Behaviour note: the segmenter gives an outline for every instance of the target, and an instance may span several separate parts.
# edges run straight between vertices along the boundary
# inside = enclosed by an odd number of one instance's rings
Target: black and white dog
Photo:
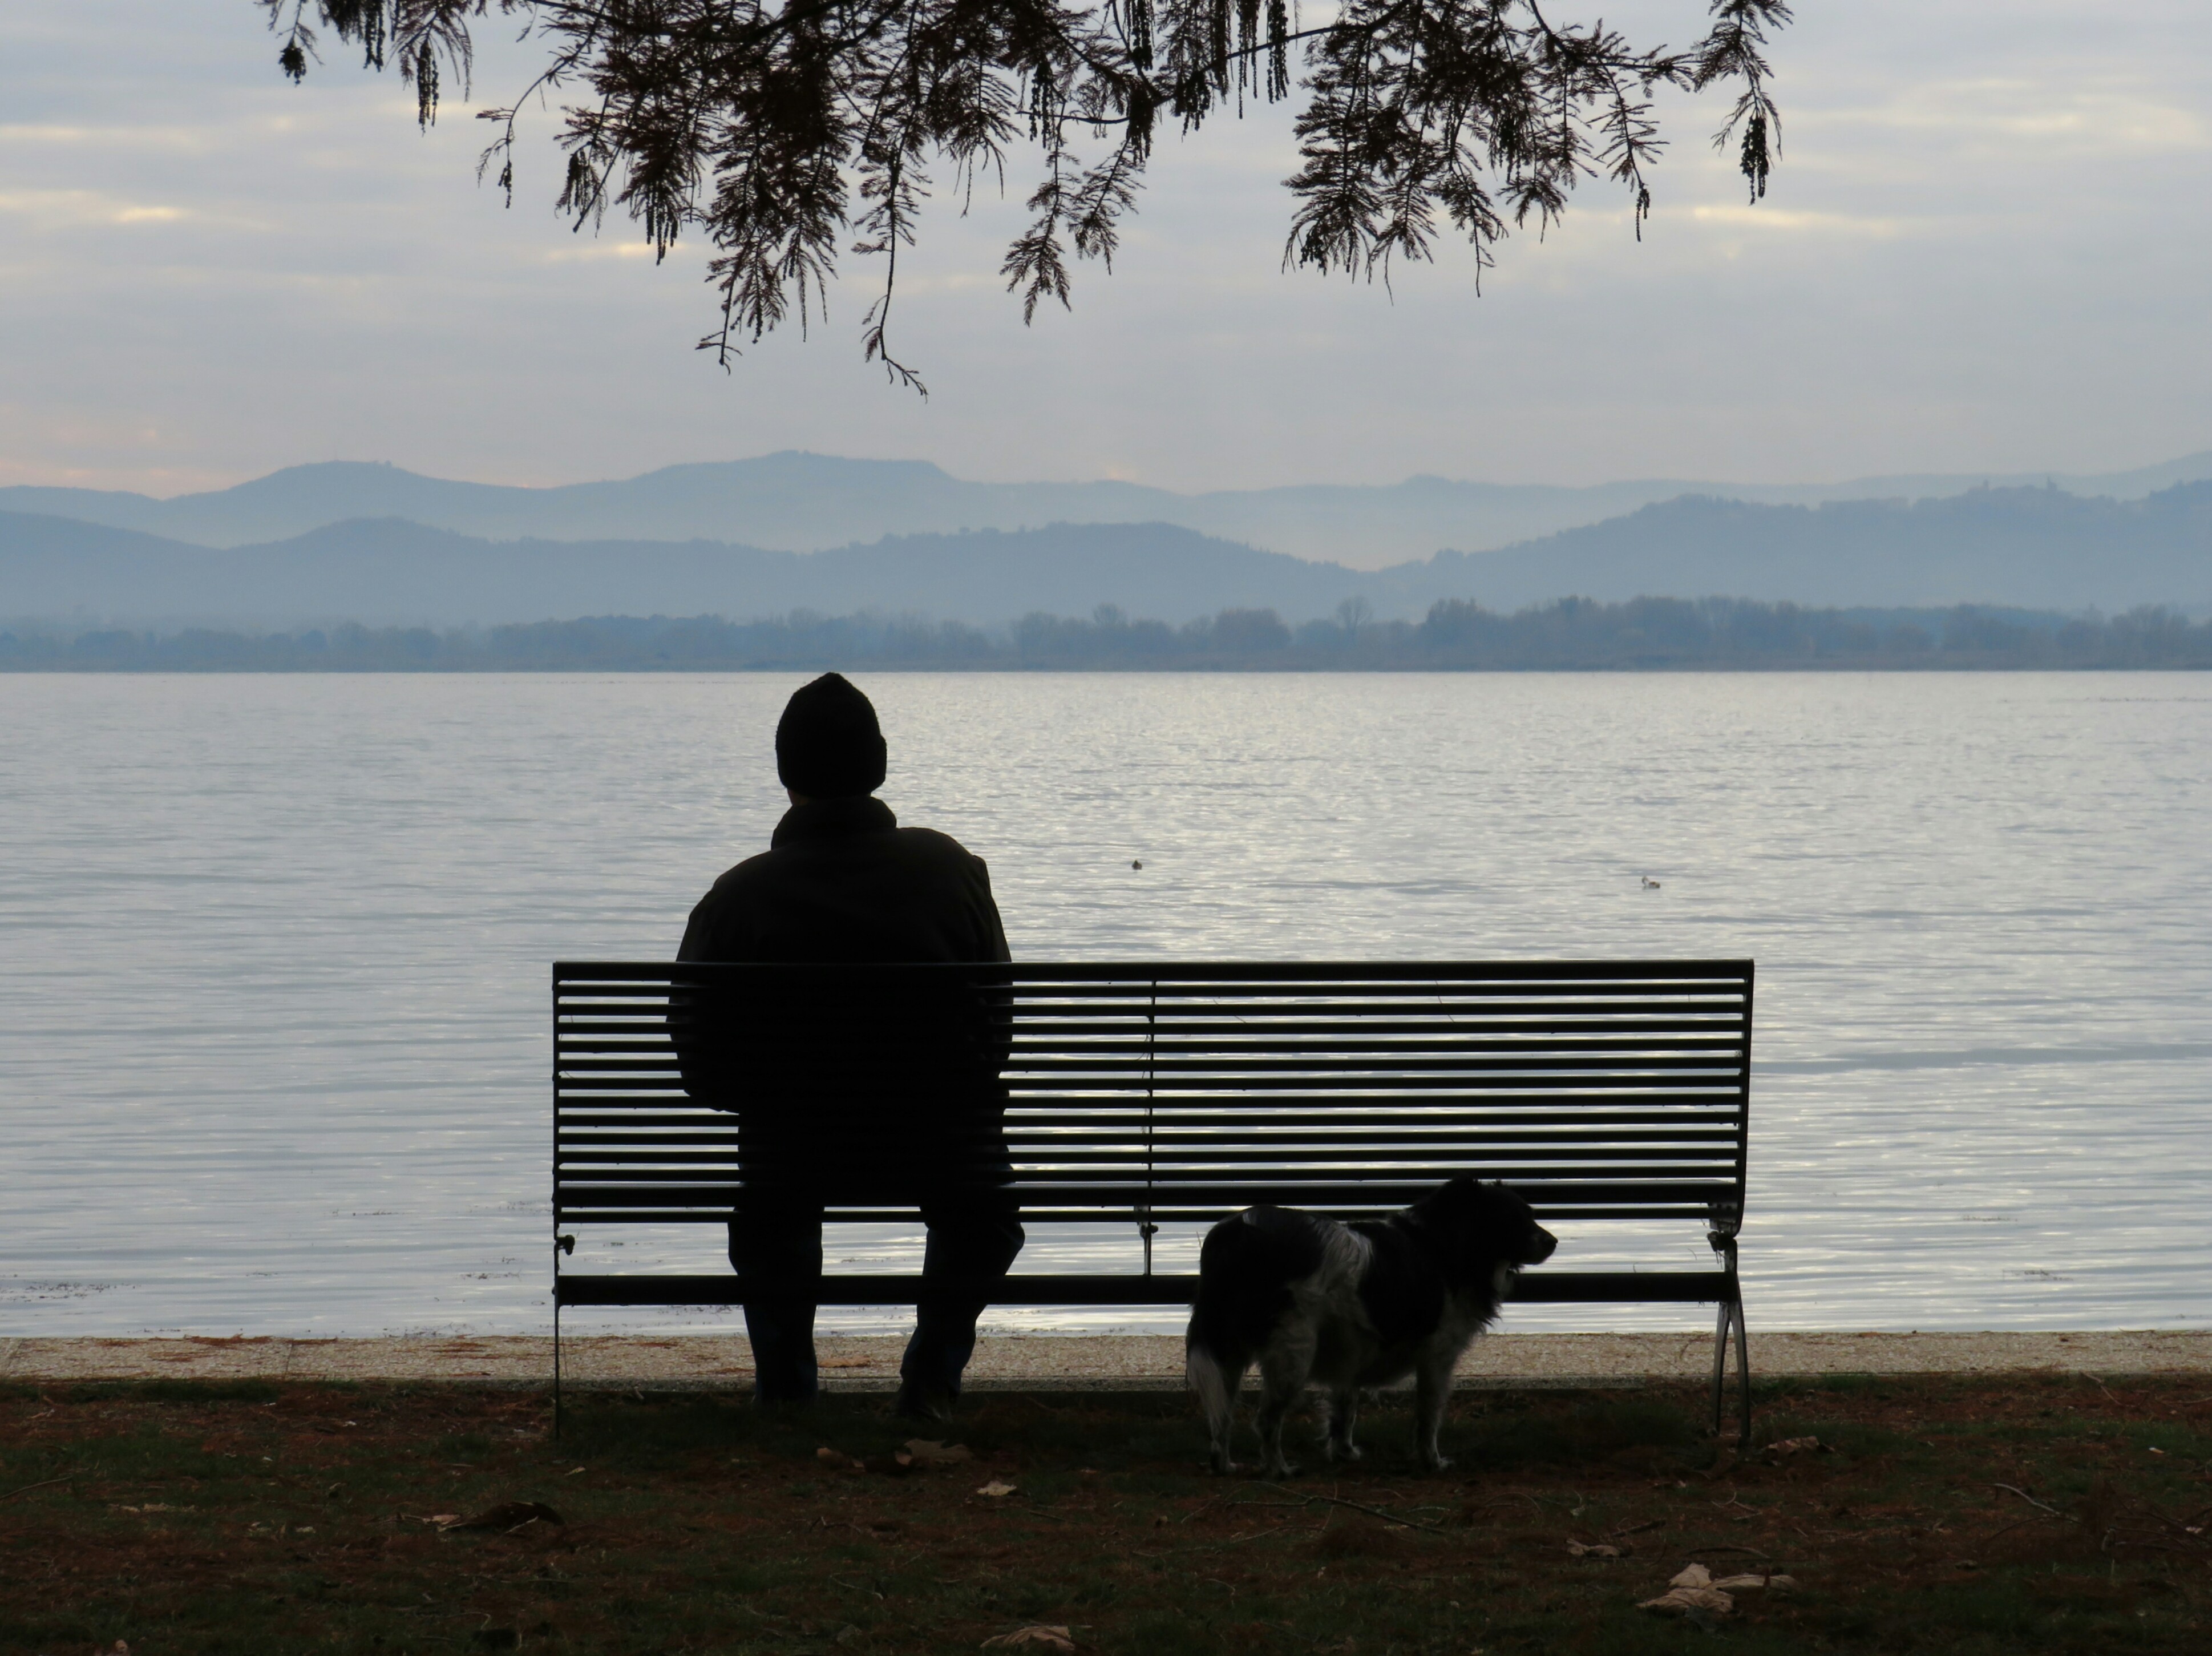
[[[1256,1357],[1262,1373],[1262,1396],[1257,1422],[1266,1474],[1289,1476],[1281,1441],[1285,1416],[1310,1384],[1328,1388],[1330,1406],[1325,1449],[1332,1458],[1358,1458],[1353,1440],[1358,1390],[1417,1379],[1417,1448],[1425,1467],[1443,1469],[1437,1438],[1457,1359],[1494,1317],[1516,1270],[1550,1257],[1557,1243],[1514,1190],[1461,1176],[1411,1208],[1382,1219],[1344,1223],[1296,1209],[1257,1206],[1214,1225],[1202,1245],[1199,1290],[1187,1336],[1187,1379],[1200,1397],[1210,1428],[1213,1470],[1230,1472],[1232,1409],[1244,1375]]]

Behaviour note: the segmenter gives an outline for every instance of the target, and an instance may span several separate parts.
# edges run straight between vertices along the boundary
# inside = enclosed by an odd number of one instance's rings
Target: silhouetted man
[[[989,975],[808,971],[808,965],[899,963],[1003,963],[1011,959],[984,863],[945,834],[899,825],[874,793],[886,776],[886,750],[872,703],[842,676],[829,673],[793,695],[776,728],[777,770],[792,801],[765,851],[726,871],[693,910],[678,955],[680,961],[784,963],[794,971],[742,975],[716,989],[702,978],[689,1030],[677,1038],[693,1095],[738,1113],[744,1190],[730,1227],[730,1257],[738,1272],[775,1285],[748,1294],[744,1310],[762,1401],[807,1401],[817,1389],[813,1341],[824,1203],[918,1205],[929,1232],[916,1327],[902,1361],[901,1413],[941,1419],[955,1401],[983,1306],[975,1284],[1003,1276],[1025,1239],[1011,1193],[1003,1126],[1006,1024]]]

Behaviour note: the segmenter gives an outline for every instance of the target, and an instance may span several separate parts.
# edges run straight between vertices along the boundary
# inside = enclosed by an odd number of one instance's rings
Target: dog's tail
[[[1214,1438],[1217,1463],[1225,1456],[1228,1429],[1236,1395],[1260,1342],[1242,1325],[1233,1288],[1211,1271],[1202,1269],[1200,1282],[1186,1337],[1186,1380],[1191,1390],[1197,1394]],[[1206,1253],[1210,1256],[1213,1246],[1209,1236]]]
[[[1199,1286],[1187,1336],[1187,1351],[1207,1354],[1237,1381],[1294,1302],[1291,1284],[1316,1272],[1322,1258],[1323,1230],[1306,1214],[1263,1205],[1218,1222],[1208,1232],[1201,1248]]]
[[[1228,1361],[1209,1349],[1192,1341],[1187,1342],[1186,1382],[1197,1396],[1208,1423],[1224,1432],[1233,1409],[1234,1397],[1247,1363],[1232,1370]]]
[[[1236,1395],[1252,1361],[1295,1302],[1291,1284],[1319,1269],[1323,1251],[1324,1227],[1308,1214],[1260,1206],[1221,1221],[1210,1230],[1201,1247],[1200,1280],[1186,1340],[1186,1380],[1198,1395],[1209,1423],[1216,1471],[1230,1471],[1229,1437]]]

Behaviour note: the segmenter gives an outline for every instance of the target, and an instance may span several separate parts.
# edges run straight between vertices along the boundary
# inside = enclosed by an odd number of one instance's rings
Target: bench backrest
[[[1745,1182],[1753,976],[1750,960],[1619,962],[1020,964],[991,967],[819,967],[562,962],[554,968],[556,1222],[725,1221],[740,1195],[736,1120],[689,1097],[668,1032],[672,996],[704,981],[726,995],[773,983],[784,1003],[812,976],[830,996],[862,971],[880,987],[885,977],[983,973],[1010,1021],[1007,1129],[1025,1220],[1208,1221],[1265,1200],[1349,1216],[1401,1208],[1458,1172],[1506,1180],[1548,1219],[1692,1219],[1732,1234],[1741,1222]],[[832,1206],[833,1218],[890,1218],[883,1209]]]

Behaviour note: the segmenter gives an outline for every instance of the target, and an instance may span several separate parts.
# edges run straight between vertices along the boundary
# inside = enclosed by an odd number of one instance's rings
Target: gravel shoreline
[[[544,1336],[416,1337],[319,1340],[279,1337],[59,1338],[0,1338],[0,1381],[26,1383],[167,1379],[199,1380],[422,1381],[526,1385],[550,1384],[553,1342]],[[2087,1331],[2018,1333],[1778,1332],[1751,1335],[1751,1367],[1754,1374],[2079,1373],[2091,1376],[2212,1372],[2212,1331]],[[1496,1335],[1480,1339],[1460,1366],[1461,1388],[1632,1385],[1644,1380],[1708,1377],[1712,1342],[1708,1334]],[[972,1391],[1180,1391],[1183,1361],[1180,1336],[987,1336],[979,1342],[967,1384]],[[751,1376],[748,1344],[737,1336],[587,1336],[562,1341],[563,1384],[581,1387],[720,1389],[743,1385]],[[893,1388],[902,1342],[899,1337],[824,1336],[817,1342],[825,1389],[866,1392]]]

